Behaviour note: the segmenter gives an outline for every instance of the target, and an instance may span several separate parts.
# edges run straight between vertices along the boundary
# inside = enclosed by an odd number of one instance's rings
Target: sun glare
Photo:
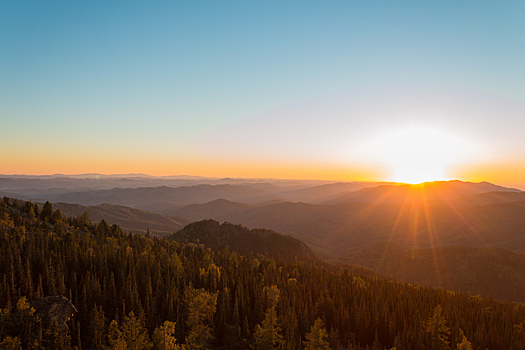
[[[467,159],[472,152],[472,148],[466,140],[456,136],[437,129],[419,128],[407,128],[409,129],[396,130],[385,133],[370,143],[366,154],[387,167],[389,172],[389,180],[391,181],[415,184],[428,181],[445,180],[450,180],[449,170],[451,166]]]

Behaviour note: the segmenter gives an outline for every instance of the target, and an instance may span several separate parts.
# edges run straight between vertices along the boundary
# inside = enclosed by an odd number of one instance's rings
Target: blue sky
[[[415,126],[439,128],[483,144],[493,155],[479,164],[518,163],[525,161],[525,148],[519,132],[525,128],[525,6],[522,2],[466,1],[421,2],[416,1],[34,1],[4,1],[0,3],[0,110],[4,132],[0,146],[6,150],[3,173],[32,172],[117,171],[117,164],[125,171],[133,171],[130,161],[148,165],[152,173],[211,175],[219,159],[225,164],[224,175],[239,176],[256,173],[258,164],[279,167],[296,164],[303,169],[321,166],[339,170],[337,177],[352,167],[364,166],[363,157],[352,154],[379,130]],[[88,159],[84,168],[77,158]],[[238,164],[228,171],[227,162]]]

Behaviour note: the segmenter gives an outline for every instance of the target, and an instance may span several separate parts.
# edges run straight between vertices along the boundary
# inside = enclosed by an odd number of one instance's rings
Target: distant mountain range
[[[53,208],[58,209],[67,216],[77,217],[87,212],[91,220],[98,222],[105,220],[109,225],[116,224],[126,230],[144,234],[148,229],[153,234],[160,236],[165,236],[170,235],[179,230],[192,221],[181,217],[173,217],[123,206],[110,204],[105,203],[97,206],[84,206],[76,204],[62,203],[53,203]]]
[[[0,194],[18,193],[17,198],[56,202],[53,206],[68,215],[78,216],[87,211],[93,221],[104,219],[110,224],[117,224],[130,231],[145,232],[148,228],[152,233],[162,236],[174,234],[191,222],[211,219],[216,221],[242,225],[249,229],[266,229],[289,235],[307,244],[319,257],[328,261],[362,265],[384,275],[412,283],[440,286],[511,300],[525,300],[517,297],[525,288],[524,258],[525,254],[525,192],[488,183],[473,183],[457,181],[444,181],[413,185],[386,183],[351,182],[345,183],[290,180],[206,179],[113,178],[102,179],[104,187],[119,182],[129,187],[87,189],[99,180],[60,177],[42,178],[0,178]],[[156,186],[159,181],[170,181],[173,186],[179,181],[194,181],[176,187]],[[501,286],[492,288],[486,284],[483,271]]]
[[[0,194],[25,200],[73,203],[85,205],[96,205],[108,203],[149,210],[159,210],[175,206],[206,203],[213,200],[220,199],[256,204],[268,202],[283,201],[318,203],[329,200],[332,196],[385,183],[377,182],[359,182],[339,183],[327,181],[303,180],[210,178],[190,177],[153,177],[137,175],[124,177],[93,174],[86,174],[73,177],[63,176],[12,176],[0,175]]]
[[[434,200],[449,201],[471,195],[498,191],[503,192],[524,193],[516,189],[502,187],[487,182],[475,183],[456,181],[439,181],[413,185],[404,184],[398,185],[383,185],[375,187],[365,188],[350,192],[346,192],[335,197],[330,200],[323,203],[324,204],[355,203],[397,204],[418,201],[430,201]]]

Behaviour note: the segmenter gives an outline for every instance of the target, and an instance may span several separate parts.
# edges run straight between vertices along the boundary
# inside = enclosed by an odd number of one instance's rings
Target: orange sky
[[[190,175],[236,177],[408,181],[451,179],[494,182],[503,185],[525,183],[525,51],[521,42],[525,36],[524,5],[519,3],[487,3],[472,16],[471,5],[458,6],[455,2],[424,2],[403,6],[396,3],[342,2],[328,6],[315,0],[303,6],[282,2],[277,10],[263,2],[248,2],[242,7],[214,2],[202,4],[172,2],[154,7],[148,1],[130,6],[125,2],[88,4],[79,2],[69,4],[36,2],[30,6],[17,2],[3,3],[0,30],[5,35],[0,50],[0,130],[0,174],[145,173],[155,175]]]

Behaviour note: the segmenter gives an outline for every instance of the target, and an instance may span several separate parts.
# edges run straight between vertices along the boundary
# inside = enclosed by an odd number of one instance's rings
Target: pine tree
[[[150,348],[152,344],[149,341],[149,337],[143,321],[142,319],[135,317],[134,313],[130,312],[129,316],[126,316],[122,325],[122,330],[123,336],[128,346],[128,350],[142,350]]]
[[[47,221],[52,222],[53,218],[53,211],[51,203],[48,201],[46,201],[41,212],[40,213],[40,218],[43,220]]]
[[[213,338],[211,331],[210,323],[216,310],[217,294],[208,292],[203,289],[196,290],[192,289],[189,294],[190,295],[189,306],[189,314],[187,324],[190,330],[185,340],[186,346],[196,350],[205,349],[209,344]]]
[[[255,346],[256,350],[265,350],[274,349],[282,344],[283,338],[281,334],[281,328],[278,323],[275,307],[270,307],[265,314],[265,317],[261,325],[257,325],[254,332]]]
[[[102,347],[104,336],[104,322],[105,324],[104,314],[101,307],[96,305],[92,310],[89,315],[89,322],[87,331],[91,346],[92,349],[102,349]]]
[[[429,318],[426,324],[426,331],[430,339],[430,345],[432,350],[436,350],[449,349],[449,343],[448,338],[450,334],[449,327],[446,326],[446,319],[442,315],[442,309],[440,305],[437,305],[434,310],[433,316]]]
[[[254,341],[255,349],[260,350],[270,350],[280,346],[283,342],[283,337],[281,333],[281,328],[278,322],[276,310],[279,297],[279,289],[274,284],[273,286],[264,288],[264,291],[267,296],[268,302],[267,300],[268,307],[263,322],[259,325],[256,326],[254,333]]]
[[[319,318],[315,320],[314,324],[311,328],[310,332],[306,334],[306,341],[303,342],[305,350],[329,350],[329,344],[327,340],[328,334],[327,330],[324,327],[324,322]]]
[[[47,348],[57,350],[66,350],[71,349],[70,338],[67,334],[65,330],[61,329],[55,321],[51,326],[46,329],[43,342],[46,346],[44,347]]]
[[[152,344],[150,343],[148,335],[142,320],[136,317],[133,312],[130,312],[128,316],[125,317],[121,327],[119,327],[118,323],[114,320],[111,322],[108,333],[109,343],[111,349],[116,349],[143,350],[151,348]]]
[[[127,345],[122,335],[122,331],[121,331],[117,321],[113,320],[110,324],[108,330],[108,337],[109,347],[106,347],[106,350],[123,350],[127,349]]]
[[[4,340],[0,342],[0,349],[3,350],[22,350],[21,340],[17,337],[11,338],[13,337],[7,336]]]
[[[153,334],[153,339],[155,350],[176,350],[180,349],[180,346],[176,344],[176,338],[174,337],[175,331],[175,326],[176,326],[175,322],[165,321],[163,325],[156,328]]]
[[[457,344],[457,350],[472,350],[472,346],[470,342],[467,339],[465,335],[461,329],[460,330],[459,329],[460,333],[461,342]]]
[[[525,320],[521,323],[513,326],[514,330],[513,334],[512,349],[512,350],[517,349],[521,349],[525,348]]]

